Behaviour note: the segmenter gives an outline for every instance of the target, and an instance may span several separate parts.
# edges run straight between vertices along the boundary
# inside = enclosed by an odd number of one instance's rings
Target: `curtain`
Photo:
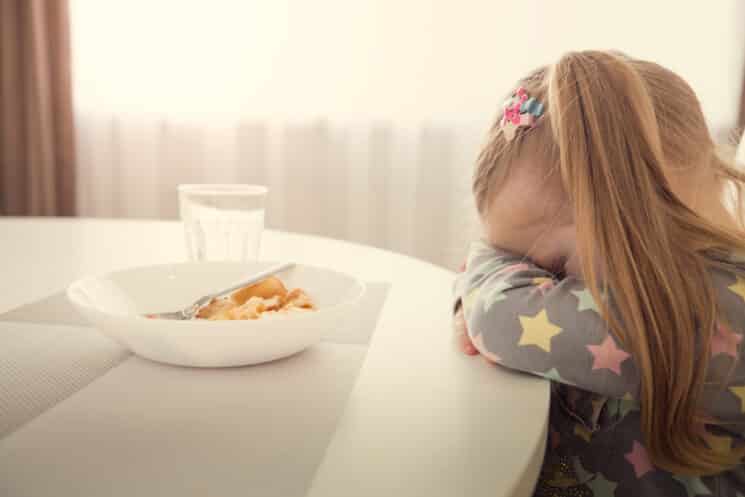
[[[73,126],[68,5],[66,0],[0,0],[0,215],[75,215],[75,134]]]
[[[446,267],[457,267],[462,261],[468,241],[478,236],[478,223],[470,191],[471,169],[484,132],[480,127],[434,124],[405,127],[388,122],[349,122],[326,119],[272,122],[254,119],[217,122],[188,121],[175,117],[146,118],[119,114],[77,112],[79,161],[78,206],[81,216],[175,219],[179,216],[176,187],[180,183],[254,183],[268,186],[266,221],[269,228],[314,234],[358,242],[415,256]]]

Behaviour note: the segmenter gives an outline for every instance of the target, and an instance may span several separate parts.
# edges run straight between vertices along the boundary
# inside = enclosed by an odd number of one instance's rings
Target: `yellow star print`
[[[737,282],[732,285],[728,287],[729,290],[738,295],[745,301],[745,280],[737,276]]]
[[[574,434],[585,440],[585,441],[589,443],[591,439],[592,435],[592,434],[589,429],[580,424],[575,424],[574,429]]]
[[[730,452],[731,448],[732,439],[726,436],[722,436],[708,435],[707,440],[709,445],[715,452],[724,454]]]
[[[462,302],[464,310],[470,311],[472,309],[474,301],[478,298],[480,288],[476,287],[466,295],[462,298]]]
[[[734,395],[735,395],[740,399],[741,405],[741,411],[745,413],[745,386],[740,386],[736,387],[730,387],[730,389]]]
[[[606,398],[599,398],[591,401],[592,406],[593,420],[596,421],[599,417],[601,410],[605,406],[606,402]]]
[[[518,343],[519,346],[530,345],[535,345],[547,352],[551,352],[551,339],[563,330],[549,321],[545,308],[534,317],[519,316],[520,323],[523,329],[522,335]]]

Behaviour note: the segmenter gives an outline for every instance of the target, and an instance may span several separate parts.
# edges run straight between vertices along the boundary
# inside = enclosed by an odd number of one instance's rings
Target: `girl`
[[[745,496],[745,366],[739,355],[745,323],[745,257],[745,230],[722,203],[723,193],[736,194],[737,210],[745,176],[717,156],[696,95],[681,78],[661,66],[612,52],[574,52],[522,79],[493,128],[478,161],[472,188],[485,229],[485,240],[472,245],[464,271],[456,281],[456,328],[467,334],[461,339],[466,352],[477,352],[496,363],[551,379],[552,395],[547,452],[536,495],[609,496]]]

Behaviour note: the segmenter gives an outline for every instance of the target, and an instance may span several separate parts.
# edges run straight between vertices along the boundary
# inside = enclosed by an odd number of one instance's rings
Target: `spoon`
[[[176,311],[146,314],[145,317],[153,319],[189,320],[193,318],[200,308],[214,299],[227,295],[238,289],[251,285],[271,276],[288,269],[294,267],[295,263],[281,263],[255,274],[248,278],[238,283],[217,292],[201,297],[188,306],[183,309]]]

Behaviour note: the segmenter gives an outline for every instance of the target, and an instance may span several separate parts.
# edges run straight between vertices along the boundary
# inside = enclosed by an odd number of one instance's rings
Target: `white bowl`
[[[256,364],[292,355],[319,342],[325,332],[341,325],[354,314],[365,290],[364,284],[355,278],[332,270],[301,265],[278,275],[288,288],[300,287],[309,293],[319,310],[265,316],[255,320],[229,321],[184,321],[148,319],[143,314],[181,309],[202,296],[229,286],[242,278],[275,264],[271,262],[202,262],[140,267],[75,281],[67,290],[68,299],[99,330],[136,354],[155,361],[178,365],[201,367],[223,367]]]

